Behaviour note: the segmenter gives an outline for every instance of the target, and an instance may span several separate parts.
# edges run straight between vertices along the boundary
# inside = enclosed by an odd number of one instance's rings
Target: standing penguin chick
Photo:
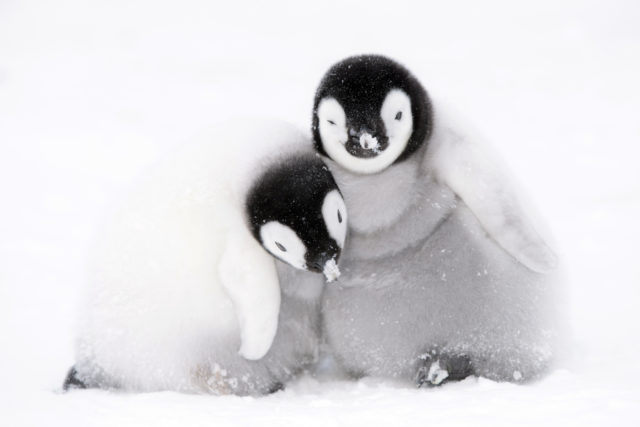
[[[354,374],[412,379],[419,384],[439,384],[448,379],[460,379],[473,373],[496,380],[521,381],[540,376],[553,360],[559,330],[555,318],[557,301],[554,288],[555,255],[536,231],[500,168],[479,146],[478,137],[449,120],[438,105],[434,105],[418,80],[400,64],[382,56],[366,55],[346,59],[333,66],[324,77],[316,93],[313,115],[313,133],[316,150],[331,160],[327,161],[343,193],[350,212],[349,247],[343,254],[341,283],[326,288],[323,304],[324,321],[328,342],[343,365]]]
[[[89,293],[82,320],[74,365],[64,387],[97,387],[144,391],[168,390],[222,394],[262,394],[275,390],[316,358],[319,324],[319,299],[323,285],[321,271],[332,281],[339,273],[336,263],[345,240],[347,215],[344,203],[330,171],[309,146],[306,139],[287,124],[254,121],[232,123],[215,129],[214,137],[179,149],[172,157],[152,168],[106,227],[93,258]]]

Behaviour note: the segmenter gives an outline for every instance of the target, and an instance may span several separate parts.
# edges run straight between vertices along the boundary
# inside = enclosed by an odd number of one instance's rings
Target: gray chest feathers
[[[534,377],[548,362],[553,328],[548,321],[552,293],[544,277],[530,271],[517,262],[489,237],[468,207],[447,187],[440,184],[420,167],[421,152],[377,175],[360,176],[351,174],[330,163],[332,170],[346,201],[350,227],[340,265],[342,275],[336,283],[326,287],[323,302],[324,323],[328,341],[337,357],[349,371],[364,374],[411,378],[418,355],[434,346],[470,355],[477,374],[496,379],[510,379],[515,370],[527,377]]]
[[[375,259],[395,254],[424,240],[451,214],[458,204],[455,194],[447,187],[436,182],[431,175],[421,170],[419,161],[423,156],[418,154],[406,161],[391,167],[381,173],[373,175],[359,175],[351,173],[330,162],[331,169],[340,187],[347,205],[349,220],[349,232],[346,245],[348,251],[343,255],[356,260]]]

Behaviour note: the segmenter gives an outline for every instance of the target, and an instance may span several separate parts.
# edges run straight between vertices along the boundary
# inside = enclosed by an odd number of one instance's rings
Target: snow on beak
[[[372,150],[375,152],[377,152],[379,148],[379,143],[377,137],[373,136],[370,133],[366,132],[359,135],[359,142],[362,149]]]
[[[324,266],[323,273],[325,276],[328,283],[330,283],[334,281],[340,276],[340,272],[334,257],[326,262]]]

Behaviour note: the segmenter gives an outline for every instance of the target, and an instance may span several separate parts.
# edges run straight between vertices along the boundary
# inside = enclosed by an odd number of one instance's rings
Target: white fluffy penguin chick
[[[333,66],[325,75],[316,93],[313,115],[314,142],[318,152],[326,157],[350,211],[348,248],[342,254],[340,283],[326,287],[323,299],[324,327],[330,347],[344,367],[357,375],[380,375],[414,380],[419,384],[435,384],[476,374],[498,380],[523,381],[539,377],[550,365],[555,356],[559,334],[556,256],[533,225],[529,211],[521,207],[521,194],[513,189],[498,162],[481,147],[477,134],[448,120],[439,104],[433,104],[419,81],[398,63],[379,55],[349,57]]]
[[[303,135],[285,123],[250,120],[234,122],[215,128],[210,137],[180,148],[168,158],[151,168],[104,229],[93,257],[88,296],[81,321],[75,364],[63,387],[94,387],[144,391],[168,390],[222,394],[257,395],[275,390],[316,358],[319,328],[319,299],[323,285],[322,272],[332,281],[339,273],[336,264],[345,240],[347,213],[342,197],[328,169]]]

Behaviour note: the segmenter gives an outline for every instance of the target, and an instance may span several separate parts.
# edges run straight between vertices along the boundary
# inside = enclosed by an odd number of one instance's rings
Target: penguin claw
[[[417,386],[417,388],[421,388],[426,382],[427,371],[425,367],[420,367],[417,371],[416,376],[414,380]]]

